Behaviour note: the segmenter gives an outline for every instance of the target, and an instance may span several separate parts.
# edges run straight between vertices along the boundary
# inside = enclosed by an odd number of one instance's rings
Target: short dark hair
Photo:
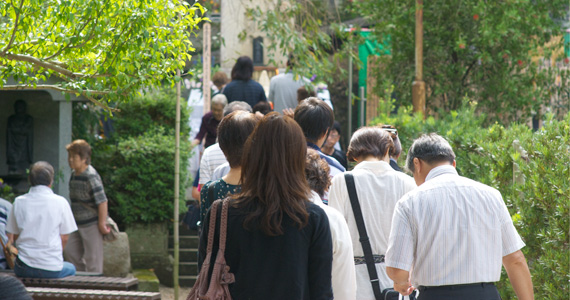
[[[297,99],[298,103],[299,103],[306,99],[310,97],[316,97],[316,92],[313,90],[307,90],[305,86],[303,86],[297,89]]]
[[[82,160],[85,159],[87,165],[90,165],[92,152],[90,145],[84,140],[82,139],[78,139],[67,145],[66,144],[66,149],[70,155],[74,155],[75,154],[79,155]]]
[[[219,145],[227,160],[232,168],[239,167],[241,161],[245,142],[255,127],[258,121],[254,114],[241,110],[239,111],[235,111],[224,117],[221,121],[217,128],[217,136]]]
[[[45,161],[38,161],[31,166],[29,173],[29,181],[31,186],[36,186],[40,185],[49,186],[53,183],[54,175],[54,169],[52,165]]]
[[[431,133],[429,134],[424,134],[415,140],[409,149],[406,163],[406,167],[413,173],[415,169],[413,162],[414,157],[420,159],[430,164],[438,162],[446,162],[453,163],[456,157],[454,152],[448,141],[436,133]]]
[[[322,159],[317,151],[313,149],[307,149],[306,164],[305,170],[305,174],[311,190],[315,191],[319,196],[323,197],[325,193],[329,189],[331,182],[329,171],[330,173],[330,168],[326,160]]]
[[[313,97],[309,97],[301,102],[295,109],[294,116],[295,121],[300,125],[308,142],[316,143],[319,138],[326,134],[328,129],[331,128],[334,122],[334,115],[330,106],[320,99]],[[320,147],[322,145],[316,145]]]
[[[336,130],[340,136],[341,134],[341,126],[339,122],[338,121],[334,121],[333,125],[331,129],[332,130]]]
[[[259,112],[263,114],[263,115],[267,114],[273,110],[270,103],[267,101],[261,101],[259,102],[253,106],[253,112]]]
[[[348,160],[353,161],[359,157],[372,156],[378,158],[383,158],[393,147],[394,143],[388,132],[378,127],[362,127],[353,134],[348,149],[347,154]]]
[[[253,62],[250,57],[246,56],[242,56],[238,58],[231,71],[231,76],[232,80],[242,80],[247,81],[251,79],[252,77],[253,72],[254,68],[253,66]]]

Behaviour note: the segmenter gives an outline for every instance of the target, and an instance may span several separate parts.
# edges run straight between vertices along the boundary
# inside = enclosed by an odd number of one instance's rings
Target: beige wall
[[[239,56],[246,55],[253,58],[253,39],[259,36],[265,37],[254,23],[247,18],[245,14],[247,7],[254,7],[258,6],[265,10],[270,9],[273,5],[273,1],[265,0],[221,0],[221,35],[225,42],[221,47],[221,65],[222,69],[229,73],[235,62]],[[285,67],[286,59],[284,55],[278,55],[275,59],[280,62],[276,67],[281,68]],[[237,36],[244,30],[248,33],[245,40],[241,41]],[[264,64],[268,65],[269,62],[267,49],[264,49]],[[264,43],[268,42],[264,37]]]

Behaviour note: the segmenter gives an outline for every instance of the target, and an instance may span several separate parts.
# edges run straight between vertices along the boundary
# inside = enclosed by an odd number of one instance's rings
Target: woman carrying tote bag
[[[327,216],[323,210],[309,201],[311,191],[305,177],[306,142],[300,126],[291,117],[284,117],[276,113],[270,113],[261,120],[247,140],[245,146],[241,163],[241,193],[230,196],[229,206],[227,214],[227,230],[225,246],[225,261],[235,280],[228,285],[232,299],[284,299],[333,299],[331,284],[332,246],[330,230]],[[209,227],[204,225],[201,235],[199,253],[199,265],[203,265],[206,255]],[[216,216],[216,226],[209,275],[213,269],[213,262],[218,251],[218,246],[221,212],[218,208]],[[211,210],[206,215],[205,224],[209,224]]]

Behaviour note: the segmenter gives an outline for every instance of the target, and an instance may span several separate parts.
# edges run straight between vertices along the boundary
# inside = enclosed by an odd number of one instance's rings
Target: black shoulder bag
[[[369,238],[367,234],[359,201],[357,196],[354,178],[351,173],[345,173],[345,179],[350,200],[356,223],[358,230],[363,251],[374,295],[377,300],[396,300],[400,299],[400,293],[392,288],[381,289],[376,268]],[[415,300],[415,292],[409,295],[410,300]]]

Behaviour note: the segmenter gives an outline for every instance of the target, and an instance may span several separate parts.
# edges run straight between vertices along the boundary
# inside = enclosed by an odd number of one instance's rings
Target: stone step
[[[182,275],[180,276],[179,277],[179,286],[184,287],[193,287],[193,286],[197,279],[197,276],[190,276]]]
[[[186,262],[190,263],[193,262],[197,262],[198,258],[198,249],[196,248],[180,248],[179,251],[179,261],[182,262]],[[170,248],[169,247],[168,251],[170,255],[174,256],[174,249]]]
[[[197,236],[181,236],[183,235],[179,236],[179,248],[198,248],[199,246],[199,237]],[[174,248],[174,238],[171,234],[171,236],[169,236],[168,245],[169,248]]]
[[[198,275],[198,263],[196,262],[180,262],[179,265],[179,275]]]

